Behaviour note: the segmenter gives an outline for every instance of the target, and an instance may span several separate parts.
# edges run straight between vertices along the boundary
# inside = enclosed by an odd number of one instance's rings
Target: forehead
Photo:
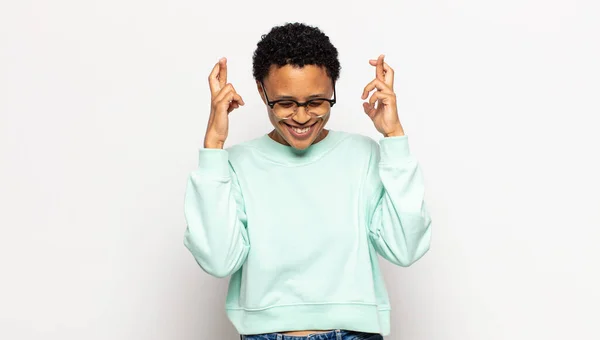
[[[263,81],[269,92],[278,95],[287,95],[299,97],[304,96],[308,96],[317,93],[327,93],[332,91],[332,84],[331,79],[327,74],[325,68],[314,65],[306,65],[303,67],[288,65],[281,67],[272,64],[268,74]]]

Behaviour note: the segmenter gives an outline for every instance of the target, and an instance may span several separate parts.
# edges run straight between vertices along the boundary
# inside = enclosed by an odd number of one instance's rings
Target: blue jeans
[[[241,335],[241,340],[383,340],[383,338],[380,334],[341,330],[334,330],[328,332],[311,334],[306,336],[290,336],[277,333],[273,333],[253,335]]]

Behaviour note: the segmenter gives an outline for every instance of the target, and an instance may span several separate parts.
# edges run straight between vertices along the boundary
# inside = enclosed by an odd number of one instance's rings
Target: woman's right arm
[[[214,67],[208,78],[211,95],[211,109],[204,142],[204,148],[199,151],[199,164],[197,169],[190,174],[185,195],[185,217],[187,222],[184,243],[203,270],[216,277],[226,277],[239,270],[245,261],[250,247],[246,224],[246,216],[242,193],[234,170],[230,164],[227,151],[222,149],[228,134],[229,113],[244,105],[243,99],[227,81],[227,60],[222,57]]]

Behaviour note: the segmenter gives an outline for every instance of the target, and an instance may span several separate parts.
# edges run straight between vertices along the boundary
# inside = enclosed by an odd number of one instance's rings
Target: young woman
[[[231,276],[226,303],[226,314],[244,339],[286,340],[315,339],[325,340],[380,339],[390,331],[390,305],[377,258],[378,254],[397,265],[410,266],[429,250],[431,221],[425,208],[423,180],[417,161],[409,152],[408,142],[399,119],[393,87],[394,73],[382,56],[369,62],[377,76],[362,90],[363,108],[383,137],[378,143],[361,135],[324,129],[336,100],[335,84],[340,72],[337,50],[326,35],[315,27],[295,23],[275,27],[259,41],[253,57],[253,70],[258,92],[266,106],[268,116],[274,128],[271,132],[248,142],[223,149],[228,133],[229,113],[245,103],[227,79],[227,66],[224,57],[216,64],[209,76],[212,105],[203,148],[199,150],[199,167],[190,174],[185,199],[185,213],[187,224],[184,243],[204,271],[217,277]]]

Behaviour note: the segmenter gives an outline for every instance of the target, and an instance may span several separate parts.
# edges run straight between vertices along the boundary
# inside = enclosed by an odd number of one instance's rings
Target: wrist
[[[226,137],[214,132],[212,129],[207,129],[204,140],[204,148],[219,149],[223,149]]]
[[[384,133],[384,137],[398,137],[406,135],[401,127],[400,128],[392,131],[393,132]]]
[[[204,144],[204,148],[209,149],[223,149],[224,143],[225,142],[220,141],[206,140],[205,138]]]

